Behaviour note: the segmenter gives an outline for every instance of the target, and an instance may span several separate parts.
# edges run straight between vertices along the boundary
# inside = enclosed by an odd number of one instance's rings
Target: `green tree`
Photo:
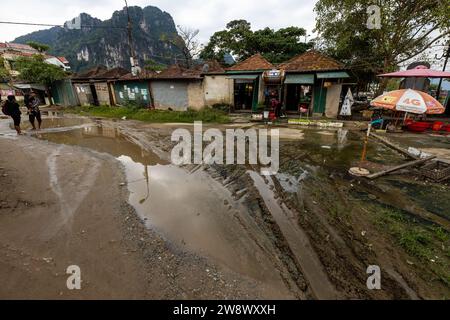
[[[59,67],[52,64],[46,63],[42,55],[35,55],[32,57],[21,57],[15,61],[16,70],[20,73],[19,78],[30,83],[42,84],[48,87],[55,81],[64,79],[67,75],[65,71]],[[48,97],[51,97],[51,91],[47,90]]]
[[[32,41],[30,41],[26,43],[28,45],[41,53],[44,53],[48,51],[51,48],[47,45]]]
[[[149,59],[144,62],[145,64],[144,68],[149,71],[154,71],[154,72],[158,71],[162,71],[166,69],[167,67],[164,65],[159,63],[152,59]]]
[[[43,57],[39,55],[35,55],[32,57],[21,57],[17,59],[15,65],[18,72],[20,73],[19,78],[22,80],[32,83],[42,84],[47,86],[51,85],[55,81],[60,80],[66,77],[66,74],[63,69],[55,65],[51,64],[45,62]]]
[[[349,65],[361,79],[371,82],[377,74],[397,70],[399,65],[418,56],[434,45],[438,44],[449,36],[450,14],[450,8],[447,1],[435,0],[320,0],[316,3],[315,10],[317,14],[316,29],[321,39],[321,47],[331,55]],[[380,23],[379,28],[369,28],[368,23],[372,17],[376,17],[371,9],[372,5],[377,5],[380,10]],[[384,79],[380,85],[379,92],[385,88],[388,80]]]
[[[303,41],[306,35],[306,30],[298,27],[291,27],[275,30],[268,28],[255,31],[251,31],[251,24],[245,20],[235,20],[228,23],[225,30],[215,32],[199,56],[203,59],[216,59],[223,62],[223,58],[226,53],[231,53],[241,60],[245,59],[257,53],[261,53],[265,58],[274,63],[279,63],[287,60],[298,54],[303,53],[313,45]]]
[[[7,69],[6,70],[4,60],[1,56],[0,58],[0,81],[3,80],[7,79],[9,77],[9,73]]]

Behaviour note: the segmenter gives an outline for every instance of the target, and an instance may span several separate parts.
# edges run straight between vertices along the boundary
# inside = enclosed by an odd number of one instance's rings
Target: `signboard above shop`
[[[263,78],[265,83],[268,84],[279,84],[281,85],[284,79],[285,74],[284,70],[283,70],[271,69],[273,70],[268,70],[263,73]]]

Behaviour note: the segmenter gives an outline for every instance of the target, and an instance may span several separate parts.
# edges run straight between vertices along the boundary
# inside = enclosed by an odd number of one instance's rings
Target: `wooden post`
[[[420,158],[410,154],[407,150],[403,149],[400,147],[394,144],[388,140],[374,133],[370,133],[371,136],[377,139],[389,147],[401,153],[410,158],[416,159],[416,160]]]
[[[426,158],[422,159],[415,160],[401,165],[393,167],[389,169],[381,171],[370,175],[366,177],[370,179],[375,179],[382,176],[386,175],[392,172],[397,171],[401,169],[421,164],[428,161],[436,158],[436,156],[431,156]]]
[[[362,152],[361,159],[359,164],[359,168],[361,168],[362,164],[366,159],[367,151],[368,142],[370,134],[371,134],[371,130],[372,124],[369,124],[368,126],[367,133],[365,137],[363,150]]]

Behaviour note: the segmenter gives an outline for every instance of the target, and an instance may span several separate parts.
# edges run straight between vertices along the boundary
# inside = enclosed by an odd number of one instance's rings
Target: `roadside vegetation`
[[[131,105],[121,107],[99,106],[92,106],[72,107],[67,109],[67,112],[82,115],[100,117],[121,119],[125,117],[127,119],[155,123],[191,123],[195,121],[201,121],[207,123],[229,123],[230,119],[226,112],[211,108],[205,108],[199,111],[190,109],[187,111],[154,110],[140,108]]]

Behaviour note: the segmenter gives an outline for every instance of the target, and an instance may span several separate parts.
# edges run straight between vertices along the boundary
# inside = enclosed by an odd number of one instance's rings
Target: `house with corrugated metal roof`
[[[314,50],[311,50],[294,57],[290,60],[279,65],[278,68],[284,71],[285,75],[283,91],[283,106],[288,113],[291,112],[298,113],[300,109],[309,115],[324,116],[331,118],[337,117],[339,109],[343,81],[350,77],[347,70],[343,64],[329,57]]]

